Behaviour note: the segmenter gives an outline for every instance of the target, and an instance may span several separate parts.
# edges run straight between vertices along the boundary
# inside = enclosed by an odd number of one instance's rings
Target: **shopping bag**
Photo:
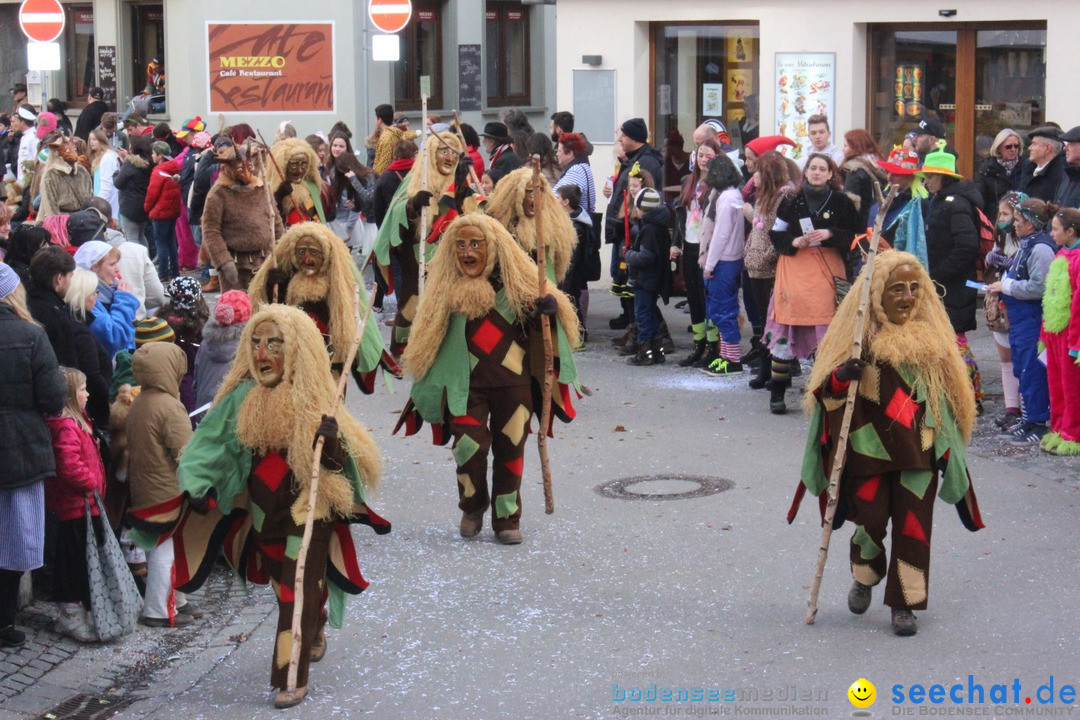
[[[86,557],[90,595],[91,613],[96,631],[101,641],[111,641],[133,631],[142,606],[142,601],[134,579],[129,569],[118,541],[108,523],[99,521],[100,540],[91,511],[88,497],[84,500],[87,522]],[[100,512],[104,513],[104,505],[99,493],[94,491],[94,499]]]

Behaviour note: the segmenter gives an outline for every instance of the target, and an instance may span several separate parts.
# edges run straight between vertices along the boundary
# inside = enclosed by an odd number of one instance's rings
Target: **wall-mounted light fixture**
[[[956,17],[957,13],[957,9],[942,9],[938,11],[939,16],[946,18]]]
[[[602,64],[602,55],[582,55],[582,63],[586,65],[593,66],[598,66]]]

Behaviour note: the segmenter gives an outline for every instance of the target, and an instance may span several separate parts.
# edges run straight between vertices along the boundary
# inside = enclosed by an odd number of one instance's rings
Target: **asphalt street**
[[[428,428],[410,439],[389,434],[409,390],[405,381],[366,397],[350,391],[347,407],[372,428],[384,455],[385,475],[374,506],[395,524],[389,536],[354,530],[369,590],[349,603],[344,629],[330,632],[327,657],[313,668],[308,700],[293,710],[273,710],[268,683],[274,612],[233,649],[221,652],[185,691],[155,691],[155,682],[121,718],[590,718],[644,715],[794,715],[850,717],[847,687],[861,677],[877,685],[877,700],[867,711],[878,717],[965,708],[992,716],[1033,710],[1080,713],[1067,703],[1039,704],[1035,690],[1053,679],[1054,691],[1080,684],[1079,597],[1074,588],[1079,545],[1075,531],[1080,495],[1074,465],[1062,465],[1061,477],[1045,477],[990,453],[972,452],[971,469],[987,529],[975,534],[964,529],[952,508],[938,501],[934,526],[929,609],[919,613],[918,636],[895,638],[879,590],[867,615],[856,617],[847,612],[849,524],[834,534],[816,625],[803,624],[820,534],[815,503],[807,501],[792,526],[784,521],[797,480],[807,423],[800,413],[769,415],[767,391],[748,390],[745,377],[718,379],[674,365],[631,368],[609,348],[606,320],[615,309],[609,296],[593,293],[594,331],[586,350],[576,355],[582,380],[594,393],[578,401],[578,418],[550,441],[556,513],[545,516],[534,435],[526,459],[521,546],[500,546],[489,528],[472,541],[458,537],[454,468],[449,448],[432,446]],[[1020,681],[1018,702],[974,704],[895,704],[893,686],[963,683],[966,702],[968,678],[985,688]],[[622,499],[601,496],[597,486],[620,478],[671,475],[727,479],[732,489],[692,499],[664,499],[660,495],[696,490],[699,484],[684,480],[636,483],[626,491],[653,497]],[[648,697],[655,690],[686,688],[688,701],[635,702],[635,689]],[[268,589],[254,588],[249,603],[272,603]],[[681,330],[687,316],[667,308],[671,328]]]

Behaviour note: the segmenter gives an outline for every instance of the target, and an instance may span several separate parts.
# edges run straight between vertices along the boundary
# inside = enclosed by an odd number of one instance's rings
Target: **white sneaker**
[[[54,631],[85,643],[98,642],[99,640],[90,612],[79,603],[59,603],[60,616],[54,624]]]

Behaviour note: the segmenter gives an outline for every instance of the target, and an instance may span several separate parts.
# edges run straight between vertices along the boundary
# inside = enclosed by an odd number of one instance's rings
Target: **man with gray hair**
[[[1065,159],[1062,154],[1063,144],[1060,138],[1060,130],[1052,126],[1045,126],[1033,130],[1029,136],[1029,158],[1031,163],[1022,173],[1020,189],[1031,197],[1037,198],[1048,202],[1052,201],[1062,180],[1065,176]]]
[[[1080,208],[1080,126],[1076,126],[1058,137],[1065,144],[1064,153],[1065,164],[1063,177],[1056,190],[1053,202],[1060,207],[1067,208]]]

